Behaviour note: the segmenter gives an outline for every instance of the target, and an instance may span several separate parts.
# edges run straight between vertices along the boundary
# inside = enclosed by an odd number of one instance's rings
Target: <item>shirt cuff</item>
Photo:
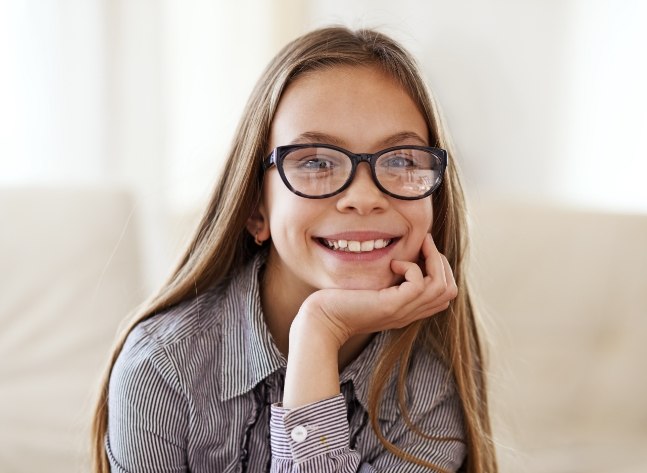
[[[300,407],[292,409],[286,409],[277,404],[272,404],[270,425],[271,433],[271,447],[273,458],[280,459],[290,459],[297,463],[302,463],[317,456],[336,450],[349,450],[349,429],[346,404],[342,393],[333,397]]]

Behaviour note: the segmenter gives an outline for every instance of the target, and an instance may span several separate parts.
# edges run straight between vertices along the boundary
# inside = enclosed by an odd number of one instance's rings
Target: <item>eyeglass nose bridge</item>
[[[363,162],[367,163],[370,169],[370,177],[374,184],[380,191],[385,192],[385,190],[377,178],[374,167],[374,158],[377,154],[369,153],[358,153],[346,152],[347,156],[352,160],[352,168],[346,182],[338,192],[346,190],[355,180],[358,166]]]
[[[363,153],[357,154],[353,153],[349,153],[351,157],[355,162],[356,165],[360,164],[361,162],[365,162],[371,165],[371,161],[375,155],[370,153]]]

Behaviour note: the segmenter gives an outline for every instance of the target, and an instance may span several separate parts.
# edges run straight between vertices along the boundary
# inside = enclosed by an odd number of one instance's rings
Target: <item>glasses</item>
[[[294,194],[307,198],[316,199],[331,197],[345,190],[353,180],[358,164],[364,161],[370,165],[373,181],[382,192],[397,199],[410,200],[420,199],[430,195],[440,186],[444,172],[447,166],[447,151],[440,148],[417,146],[400,146],[388,148],[373,154],[368,153],[356,154],[336,146],[324,144],[296,144],[276,147],[264,162],[264,171],[275,164],[284,183]]]

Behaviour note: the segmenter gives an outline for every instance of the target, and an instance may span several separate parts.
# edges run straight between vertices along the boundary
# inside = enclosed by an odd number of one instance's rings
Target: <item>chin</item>
[[[391,274],[382,276],[378,275],[363,276],[357,275],[350,277],[340,279],[333,283],[332,287],[340,289],[357,290],[381,290],[398,284],[403,280],[400,276],[390,273]]]

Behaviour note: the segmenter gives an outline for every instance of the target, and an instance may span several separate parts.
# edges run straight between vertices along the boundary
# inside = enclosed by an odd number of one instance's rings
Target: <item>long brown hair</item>
[[[104,376],[93,424],[93,459],[96,472],[107,473],[109,469],[104,443],[108,419],[108,382],[111,370],[129,332],[138,323],[229,278],[236,269],[250,260],[259,249],[245,228],[247,220],[260,198],[262,179],[261,163],[267,148],[271,123],[283,91],[290,82],[305,72],[340,65],[375,65],[396,79],[414,100],[428,123],[431,145],[449,149],[449,163],[443,184],[434,196],[434,217],[432,235],[439,249],[447,258],[453,270],[459,290],[449,310],[399,331],[382,354],[370,388],[369,413],[372,427],[385,448],[407,461],[441,469],[407,453],[386,439],[379,429],[378,413],[386,381],[397,368],[399,403],[405,421],[424,438],[429,438],[409,421],[405,401],[405,383],[410,357],[415,345],[419,343],[436,353],[448,366],[458,390],[463,409],[468,455],[462,470],[471,473],[494,473],[497,469],[488,413],[483,359],[474,313],[465,279],[464,264],[467,249],[464,199],[450,144],[437,109],[412,57],[397,43],[379,32],[365,29],[353,31],[343,27],[329,27],[313,31],[287,44],[270,63],[260,78],[250,97],[237,130],[223,173],[191,241],[168,280],[133,319],[116,344],[109,366]]]

